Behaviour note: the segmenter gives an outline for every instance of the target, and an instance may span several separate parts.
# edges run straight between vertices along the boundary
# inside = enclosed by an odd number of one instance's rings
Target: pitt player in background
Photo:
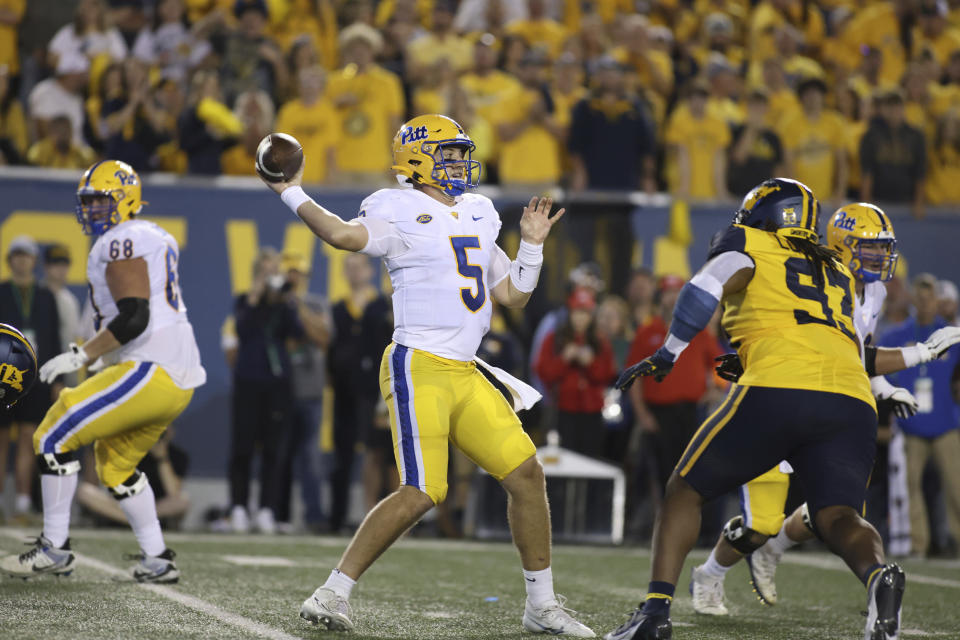
[[[105,161],[92,165],[82,176],[77,191],[77,217],[85,234],[98,236],[88,256],[87,270],[96,334],[84,346],[71,345],[70,350],[49,360],[40,369],[40,379],[48,381],[101,359],[105,368],[74,388],[64,390],[35,432],[33,443],[42,476],[43,530],[32,550],[0,560],[0,572],[23,578],[44,574],[68,575],[76,564],[68,539],[71,502],[75,494],[80,466],[73,452],[93,442],[97,474],[125,512],[140,547],[140,560],[131,573],[140,582],[171,583],[179,579],[173,551],[166,547],[157,517],[154,494],[146,477],[136,467],[171,422],[186,408],[195,389],[207,380],[180,292],[178,269],[179,249],[175,239],[155,224],[133,219],[142,207],[140,178],[130,166],[118,161]]]
[[[789,461],[803,487],[814,525],[830,549],[842,558],[867,587],[868,613],[864,634],[865,640],[889,640],[898,636],[905,575],[897,564],[885,565],[882,541],[874,528],[859,515],[873,463],[877,428],[875,400],[864,368],[853,316],[854,282],[836,252],[818,243],[819,204],[807,186],[793,180],[778,178],[763,182],[746,196],[731,225],[715,243],[704,266],[681,290],[668,336],[655,354],[625,370],[616,384],[626,389],[638,375],[666,376],[687,344],[708,324],[718,304],[723,303],[722,324],[743,363],[744,373],[718,410],[698,430],[672,473],[654,531],[652,573],[645,601],[621,627],[607,634],[606,640],[655,640],[671,638],[670,605],[684,560],[698,537],[701,504],[769,471],[782,460]]]
[[[890,349],[872,347],[873,337],[886,295],[885,283],[894,276],[898,260],[894,230],[890,217],[878,207],[867,203],[853,203],[838,209],[827,224],[827,245],[837,253],[853,275],[855,284],[854,325],[864,347],[864,362],[876,400],[894,402],[894,410],[900,418],[912,415],[918,410],[917,401],[907,389],[894,387],[883,376],[939,357],[960,340],[960,328],[945,327],[938,330],[925,342],[909,347]],[[693,569],[690,588],[695,612],[711,615],[728,615],[724,600],[723,582],[726,572],[746,554],[752,582],[759,599],[766,604],[776,604],[777,594],[774,579],[777,564],[785,549],[814,537],[808,504],[801,505],[784,523],[784,508],[789,486],[789,468],[783,463],[750,482],[740,488],[742,512],[727,523],[712,553],[705,563]],[[742,369],[738,356],[732,354],[718,370],[728,381],[737,382]]]
[[[300,187],[302,170],[288,183],[267,183],[316,235],[334,247],[382,258],[392,280],[395,326],[393,342],[382,356],[380,390],[389,409],[394,448],[402,486],[369,512],[325,584],[302,604],[300,617],[334,630],[353,629],[348,599],[357,579],[402,534],[447,495],[448,441],[501,482],[509,495],[508,512],[512,534],[520,554],[528,594],[521,623],[530,632],[593,638],[595,633],[568,614],[554,595],[550,562],[550,524],[543,471],[535,455],[535,447],[522,428],[514,409],[531,406],[540,397],[531,388],[501,371],[487,368],[508,388],[514,407],[478,369],[486,365],[476,359],[476,350],[489,327],[492,299],[508,307],[524,307],[536,285],[542,263],[542,245],[563,210],[550,217],[551,199],[531,199],[520,220],[521,245],[514,262],[496,244],[502,221],[488,197],[464,192],[477,185],[481,164],[470,157],[475,145],[456,122],[441,115],[423,115],[404,124],[393,139],[393,168],[400,182],[413,188],[379,190],[364,200],[358,218],[348,223],[317,204]]]

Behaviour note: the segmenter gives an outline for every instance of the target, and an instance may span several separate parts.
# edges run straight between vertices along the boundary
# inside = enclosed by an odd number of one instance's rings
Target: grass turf
[[[80,530],[73,532],[73,549],[95,564],[81,562],[69,578],[42,577],[28,581],[4,578],[0,582],[0,638],[41,640],[119,638],[169,639],[312,638],[331,635],[298,619],[300,603],[324,580],[346,544],[346,539],[292,536],[282,537],[170,534],[167,542],[176,550],[183,577],[179,585],[147,588],[119,580],[103,566],[126,569],[121,553],[137,549],[129,532]],[[356,640],[396,638],[423,640],[520,638],[524,592],[515,551],[510,545],[407,539],[392,548],[365,576],[352,597],[357,631],[349,636]],[[760,606],[751,590],[744,562],[732,569],[726,580],[727,603],[732,615],[722,619],[694,614],[687,591],[690,567],[704,555],[695,552],[685,569],[673,609],[674,639],[836,640],[862,638],[864,588],[838,560],[824,553],[790,552],[778,571],[779,606]],[[557,547],[554,554],[555,586],[580,613],[579,618],[602,635],[621,623],[642,594],[648,578],[649,558],[646,548]],[[960,564],[952,562],[905,561],[908,578],[902,638],[960,638]],[[0,528],[0,554],[24,551],[17,538],[23,531]],[[191,597],[188,604],[170,599],[178,595]]]

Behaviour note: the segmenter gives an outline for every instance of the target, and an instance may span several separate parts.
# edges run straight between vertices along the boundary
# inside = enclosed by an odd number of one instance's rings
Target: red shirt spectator
[[[596,305],[592,293],[585,289],[578,289],[572,293],[566,306],[570,307],[572,334],[558,350],[558,333],[564,332],[564,327],[547,335],[536,361],[535,367],[540,378],[554,390],[558,408],[562,411],[581,413],[600,412],[603,408],[603,395],[615,374],[613,366],[613,350],[608,342],[592,331],[592,312]],[[589,311],[590,328],[578,331],[573,316],[579,311]]]
[[[717,338],[708,331],[703,331],[696,336],[678,358],[670,374],[659,383],[652,377],[643,377],[642,382],[642,394],[645,402],[652,405],[664,405],[682,402],[698,403],[706,391],[707,379],[711,377],[716,363],[714,359],[724,353],[719,344]],[[669,328],[660,315],[652,317],[645,325],[639,328],[631,345],[626,364],[631,365],[653,354],[665,339]]]

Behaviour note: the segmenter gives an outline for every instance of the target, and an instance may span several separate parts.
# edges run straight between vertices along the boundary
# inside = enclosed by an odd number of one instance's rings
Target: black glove
[[[655,380],[659,382],[668,375],[674,365],[673,356],[661,346],[654,354],[623,371],[614,386],[621,390],[625,390],[631,386],[637,376],[654,376]]]
[[[744,371],[741,361],[737,353],[731,353],[715,358],[715,361],[719,362],[715,369],[717,375],[723,379],[734,383],[738,382],[739,378],[743,375]]]

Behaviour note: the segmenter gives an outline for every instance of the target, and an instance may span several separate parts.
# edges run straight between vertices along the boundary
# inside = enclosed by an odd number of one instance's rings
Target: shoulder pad
[[[747,253],[745,249],[746,243],[746,229],[739,225],[732,225],[715,236],[711,241],[708,253],[707,260],[725,252],[732,251],[743,253]]]

